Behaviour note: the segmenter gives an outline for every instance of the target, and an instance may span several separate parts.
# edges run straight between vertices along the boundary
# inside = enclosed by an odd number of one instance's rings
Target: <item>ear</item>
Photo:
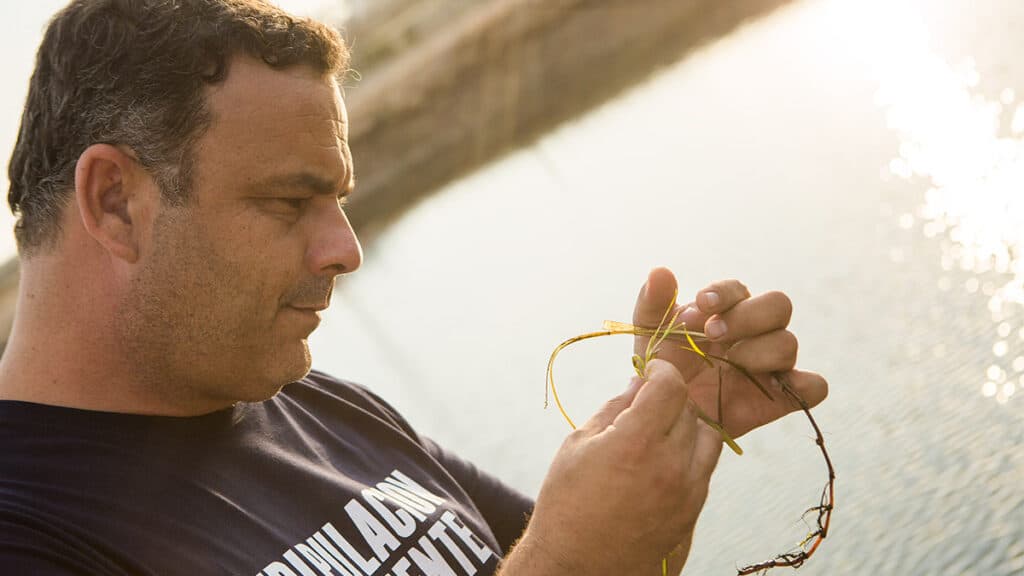
[[[114,257],[133,264],[138,260],[140,253],[140,242],[149,224],[147,216],[151,212],[148,208],[155,185],[150,176],[129,153],[109,144],[96,144],[87,148],[78,159],[75,176],[75,197],[84,227],[89,234]]]

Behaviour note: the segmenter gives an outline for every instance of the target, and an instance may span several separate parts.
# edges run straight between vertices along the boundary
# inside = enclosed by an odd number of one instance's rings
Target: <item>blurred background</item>
[[[800,366],[827,375],[831,398],[815,411],[836,469],[836,508],[829,537],[800,574],[1024,574],[1024,111],[1024,3],[1013,0],[549,0],[280,0],[281,7],[338,25],[354,45],[356,75],[345,83],[359,184],[350,212],[364,240],[365,264],[357,274],[339,279],[333,305],[311,340],[316,368],[366,384],[393,403],[418,429],[532,495],[568,428],[554,408],[544,410],[544,371],[550,351],[565,338],[599,328],[604,319],[630,321],[633,301],[651,266],[668,265],[678,274],[682,300],[717,278],[739,277],[755,292],[784,289],[796,303],[792,327],[801,339]],[[685,574],[724,574],[792,547],[808,533],[800,514],[817,502],[827,474],[806,419],[797,414],[741,439],[746,455],[723,454]],[[568,411],[579,421],[624,387],[631,372],[629,337],[615,337],[580,343],[561,355],[555,374]],[[38,0],[0,5],[0,20],[9,86],[0,96],[0,153],[9,158],[36,46],[46,20],[64,1]],[[11,216],[2,216],[2,317],[9,322],[17,276]]]

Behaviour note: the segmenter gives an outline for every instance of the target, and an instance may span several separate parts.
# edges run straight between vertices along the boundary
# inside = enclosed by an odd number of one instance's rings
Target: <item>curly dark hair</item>
[[[84,150],[95,143],[121,144],[131,148],[160,186],[163,201],[180,206],[190,198],[194,145],[210,125],[211,117],[205,99],[205,87],[224,81],[232,57],[242,54],[254,57],[277,69],[306,64],[325,76],[346,73],[349,53],[338,32],[316,21],[294,17],[263,0],[74,0],[52,18],[39,49],[16,144],[9,165],[9,206],[18,219],[15,232],[20,254],[28,256],[45,247],[55,245],[61,231],[61,213],[72,193],[77,160]]]

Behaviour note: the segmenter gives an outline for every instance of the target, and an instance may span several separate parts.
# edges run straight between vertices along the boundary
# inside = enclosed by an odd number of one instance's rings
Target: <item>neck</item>
[[[114,320],[119,296],[107,286],[89,285],[88,280],[73,284],[66,279],[74,275],[65,273],[62,279],[46,272],[62,266],[33,262],[23,267],[14,322],[8,344],[0,361],[0,399],[21,401],[99,411],[182,416],[206,413],[225,407],[222,403],[185,398],[180,394],[168,398],[165,392],[182,388],[154,382],[138,374],[129,359]]]

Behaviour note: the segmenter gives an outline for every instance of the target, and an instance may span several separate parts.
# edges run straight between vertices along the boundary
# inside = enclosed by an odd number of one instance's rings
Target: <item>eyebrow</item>
[[[346,181],[340,192],[338,192],[337,181],[304,171],[269,177],[253,183],[250,187],[257,190],[269,188],[300,188],[305,189],[317,195],[335,195],[339,198],[347,197],[353,191],[355,184],[355,174],[349,169],[346,173]]]

